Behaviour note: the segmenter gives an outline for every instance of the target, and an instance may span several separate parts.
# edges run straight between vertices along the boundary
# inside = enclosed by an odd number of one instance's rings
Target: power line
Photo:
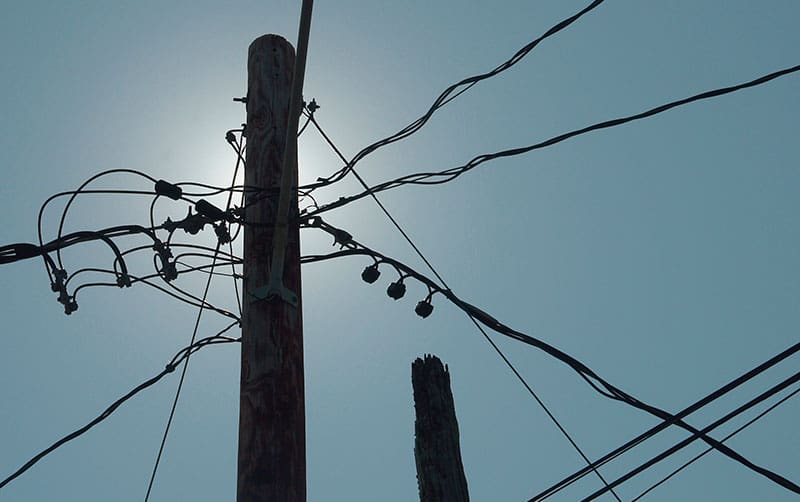
[[[307,216],[314,216],[346,205],[373,194],[407,185],[429,185],[442,184],[452,181],[463,174],[486,162],[496,159],[520,155],[560,143],[568,139],[594,131],[613,127],[650,117],[687,104],[723,95],[764,84],[775,79],[800,71],[800,64],[762,76],[747,82],[731,86],[703,92],[692,96],[660,105],[643,112],[598,123],[555,136],[549,139],[530,145],[477,156],[463,165],[436,172],[423,172],[406,175],[396,179],[375,185],[358,194],[346,197],[342,197],[315,210],[307,212]]]
[[[179,351],[160,373],[142,383],[113,403],[96,418],[84,426],[65,436],[37,454],[16,471],[0,482],[0,489],[21,475],[43,458],[51,453],[61,446],[85,433],[96,425],[109,417],[119,406],[140,392],[155,384],[167,374],[174,371],[175,366],[195,352],[205,346],[214,344],[238,342],[239,339],[221,336],[239,323],[233,323],[214,335],[195,342]]]
[[[724,442],[736,435],[751,425],[800,392],[800,388],[798,388],[785,396],[733,431],[719,441]],[[639,500],[656,488],[661,485],[714,449],[709,447],[686,462],[677,468],[660,480],[652,485],[633,499],[630,502],[635,502]]]
[[[164,432],[148,485],[144,501],[148,502],[157,472],[171,425],[185,378],[188,367],[189,359],[188,354],[182,368],[181,374]],[[213,272],[223,240],[219,239],[217,243],[213,256],[209,274],[205,286],[200,307],[197,314],[190,344],[194,342],[197,333],[211,283],[214,276]],[[242,149],[240,145],[237,151],[237,159],[232,180],[230,185],[235,185],[237,175],[242,158],[241,153]],[[232,200],[233,192],[229,192],[229,195],[225,211],[226,212],[230,210]],[[230,137],[226,135],[231,144]],[[237,289],[237,300],[238,298],[238,287]],[[234,283],[236,279],[234,276]]]
[[[524,387],[577,452],[588,465],[592,464],[588,457],[559,421],[498,346],[469,312],[466,312],[467,316],[489,344]],[[370,193],[371,197],[393,225],[441,283],[446,290],[450,289],[443,277],[439,274],[431,263],[374,193]],[[345,158],[341,152],[323,131],[312,115],[310,119],[316,128],[330,146],[341,159],[346,162]],[[361,185],[369,192],[369,186],[351,165],[351,171]],[[593,469],[601,482],[607,486],[607,482],[598,469]],[[616,493],[612,489],[612,494],[618,501],[622,502]]]
[[[495,76],[507,70],[519,62],[544,40],[566,28],[586,14],[600,5],[605,0],[594,0],[592,3],[577,13],[563,20],[552,27],[543,34],[520,49],[509,59],[488,72],[466,78],[450,86],[441,93],[426,113],[396,133],[365,147],[354,156],[349,162],[345,160],[345,166],[328,178],[320,178],[317,183],[305,186],[300,188],[311,190],[333,184],[344,178],[360,160],[377,150],[383,147],[406,138],[418,131],[428,122],[435,112],[480,82]]]
[[[431,292],[429,297],[438,292],[485,326],[499,333],[537,348],[568,365],[575,371],[593,388],[601,394],[611,399],[619,401],[646,412],[672,425],[676,425],[694,434],[698,434],[701,439],[725,455],[783,486],[800,494],[800,488],[789,480],[771,471],[753,463],[737,452],[677,417],[666,411],[641,401],[608,382],[583,363],[546,342],[512,329],[487,313],[460,299],[449,289],[442,287],[405,264],[381,254],[353,240],[350,234],[325,223],[318,217],[311,219],[307,226],[322,229],[338,239],[344,234],[350,238],[345,242],[340,242],[348,250],[321,256],[305,257],[307,263],[351,255],[364,255],[372,257],[377,263],[384,262],[389,264],[397,270],[425,284]]]
[[[613,482],[607,487],[600,489],[583,499],[584,502],[593,500],[612,488],[624,482],[683,448],[697,439],[703,434],[709,432],[752,407],[800,380],[800,371],[754,398],[717,420],[666,450],[630,471]],[[796,493],[800,493],[800,487],[782,477],[775,474],[770,471],[764,470],[763,474],[785,488]]]
[[[595,461],[595,465],[602,465],[610,461],[675,423],[679,419],[684,418],[695,412],[766,371],[800,351],[800,343],[796,343],[771,358],[693,403],[674,415],[671,419],[665,420],[617,448]],[[532,498],[529,502],[541,501],[572,484],[590,472],[589,468],[583,468],[570,475]]]

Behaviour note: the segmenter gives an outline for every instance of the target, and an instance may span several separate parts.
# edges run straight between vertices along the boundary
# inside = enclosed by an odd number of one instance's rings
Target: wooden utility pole
[[[449,371],[438,358],[432,355],[416,359],[412,364],[412,382],[416,413],[415,430],[415,455],[420,502],[465,502],[469,500],[468,489],[460,452],[459,434],[450,382]]]
[[[304,376],[298,207],[297,128],[302,106],[302,90],[313,0],[304,0],[301,14],[297,58],[290,43],[277,35],[264,35],[251,43],[248,54],[248,74],[245,187],[256,187],[257,191],[246,191],[244,242],[242,336],[237,502],[279,501],[284,502],[304,502],[306,496]]]

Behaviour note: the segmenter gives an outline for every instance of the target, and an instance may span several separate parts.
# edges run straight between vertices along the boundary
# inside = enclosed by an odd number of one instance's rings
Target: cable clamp
[[[288,303],[295,308],[299,306],[298,296],[295,292],[287,288],[283,285],[282,281],[271,278],[269,283],[267,285],[259,287],[249,292],[250,302],[254,303],[261,300],[274,301],[280,299]]]

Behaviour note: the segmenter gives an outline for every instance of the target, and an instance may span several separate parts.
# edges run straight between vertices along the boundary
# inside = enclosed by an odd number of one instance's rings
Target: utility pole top
[[[418,484],[421,502],[467,502],[469,498],[466,478],[464,473],[460,449],[459,432],[455,412],[454,402],[450,386],[450,377],[448,369],[436,356],[426,355],[412,362],[412,382],[416,413],[415,430],[415,456]]]

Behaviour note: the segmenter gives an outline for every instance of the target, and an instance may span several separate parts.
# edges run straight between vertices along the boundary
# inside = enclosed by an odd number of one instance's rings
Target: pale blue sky
[[[486,164],[448,185],[390,191],[381,198],[458,294],[518,330],[556,345],[639,399],[676,411],[796,342],[800,316],[797,119],[800,108],[797,75],[752,89],[680,108],[647,120],[586,135],[538,152]],[[245,93],[247,45],[257,36],[275,32],[295,42],[300,2],[5,2],[0,19],[0,215],[0,244],[35,241],[38,207],[50,194],[75,188],[93,173],[112,168],[135,168],[168,180],[228,184],[234,159],[223,133],[245,121],[244,108],[230,99]],[[403,501],[416,499],[410,362],[428,352],[449,364],[461,433],[463,459],[473,500],[523,501],[579,468],[583,462],[459,310],[436,297],[434,315],[423,321],[412,310],[425,291],[410,282],[407,297],[395,303],[384,294],[391,272],[369,287],[358,278],[368,260],[351,258],[304,268],[308,473],[308,500]],[[512,70],[480,84],[441,111],[421,132],[362,161],[358,171],[373,184],[407,173],[452,167],[483,153],[531,144],[553,135],[800,64],[797,1],[608,1],[566,30],[543,43]],[[39,260],[0,266],[3,349],[0,353],[0,479],[8,475],[41,449],[95,417],[107,405],[157,372],[190,338],[196,310],[143,287],[82,291],[77,313],[65,317]],[[322,105],[317,117],[346,156],[399,129],[423,113],[446,85],[491,68],[590,1],[366,2],[340,0],[315,5],[305,91]],[[134,398],[98,427],[52,454],[0,492],[0,501],[142,500],[178,379],[175,373]],[[233,501],[235,493],[239,347],[206,348],[193,359],[150,500]],[[596,395],[570,368],[531,348],[496,336],[499,345],[591,459],[598,457],[657,422],[644,413]],[[727,458],[712,452],[644,500],[791,500],[793,495]],[[751,460],[800,482],[798,401],[791,400],[729,442]],[[369,246],[426,271],[368,198],[325,216]],[[65,225],[68,231],[147,222],[147,199],[87,197],[76,204]],[[688,420],[701,427],[796,371],[799,362],[791,360]],[[300,177],[307,182],[340,168],[334,155],[311,130],[300,141]],[[686,435],[671,430],[602,469],[613,479]],[[622,500],[631,499],[704,446],[697,444],[620,487]],[[110,265],[108,250],[94,243],[64,254],[69,268]],[[214,279],[211,301],[234,309],[231,280]],[[303,253],[330,252],[329,237],[303,231]],[[590,476],[553,500],[576,500],[601,486]],[[122,175],[98,182],[98,187],[150,189],[141,179]],[[319,195],[322,203],[359,190],[350,178]],[[226,323],[207,312],[199,336],[211,335]],[[45,236],[54,237],[59,210],[56,206],[45,215]],[[159,218],[186,210],[164,203]],[[720,437],[752,416],[753,412],[721,429]],[[188,284],[201,292],[203,276]],[[136,271],[149,274],[145,260]]]

